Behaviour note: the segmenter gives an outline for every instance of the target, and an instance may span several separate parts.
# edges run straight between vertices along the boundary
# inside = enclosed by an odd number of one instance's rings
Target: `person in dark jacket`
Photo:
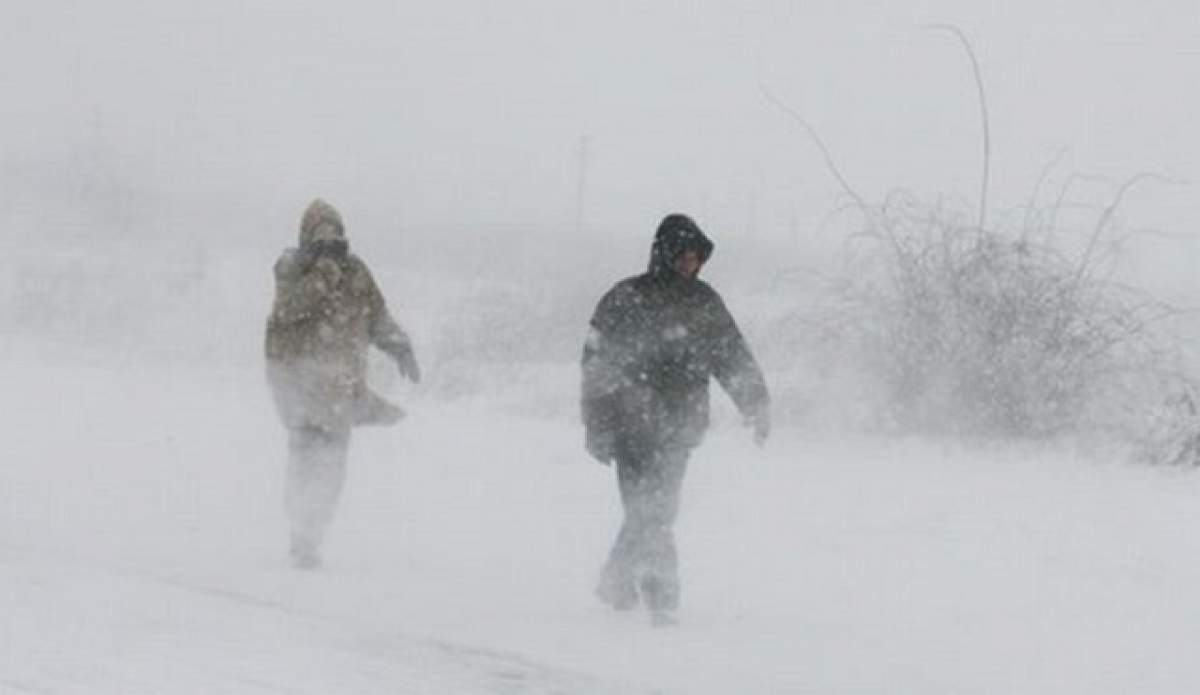
[[[586,450],[605,466],[615,461],[624,519],[601,576],[596,595],[618,610],[629,610],[643,600],[654,618],[669,621],[679,604],[680,589],[672,528],[678,512],[680,491],[690,453],[700,442],[709,424],[709,379],[714,376],[752,427],[756,443],[763,444],[770,432],[769,397],[762,372],[717,291],[696,277],[715,246],[690,217],[674,213],[664,218],[656,231],[647,272],[621,281],[605,294],[594,311],[582,358],[582,410]]]
[[[306,210],[301,221],[298,247],[286,249],[275,264],[275,297],[266,328],[265,347],[268,380],[281,420],[288,431],[289,449],[286,488],[286,508],[290,522],[291,556],[294,566],[308,569],[320,565],[320,546],[344,483],[351,427],[358,425],[390,425],[402,418],[402,410],[371,391],[366,384],[368,346],[373,345],[394,359],[402,375],[417,383],[420,373],[409,338],[393,318],[366,264],[349,250],[340,213],[323,200],[315,200]]]

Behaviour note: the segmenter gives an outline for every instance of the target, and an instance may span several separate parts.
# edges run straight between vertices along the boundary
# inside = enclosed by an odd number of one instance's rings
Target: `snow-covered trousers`
[[[654,580],[655,596],[642,596],[653,608],[674,609],[678,606],[680,590],[677,553],[673,533],[673,527],[679,511],[681,489],[690,451],[688,447],[662,447],[626,441],[618,443],[615,458],[619,488],[624,511],[624,519],[608,558],[602,580],[618,586],[629,586],[640,583],[645,591],[648,579]]]
[[[333,515],[344,484],[350,435],[349,430],[329,431],[313,427],[296,427],[288,429],[289,449],[285,491],[285,507],[290,525],[292,552],[315,552],[320,546]]]

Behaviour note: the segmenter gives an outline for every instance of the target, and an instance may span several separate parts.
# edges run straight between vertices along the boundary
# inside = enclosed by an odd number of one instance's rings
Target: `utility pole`
[[[579,140],[576,203],[576,230],[580,235],[585,231],[586,211],[586,195],[589,139],[586,135],[582,135]]]
[[[745,228],[748,236],[752,238],[757,236],[758,226],[758,201],[759,197],[757,185],[749,191],[747,195],[747,208]]]

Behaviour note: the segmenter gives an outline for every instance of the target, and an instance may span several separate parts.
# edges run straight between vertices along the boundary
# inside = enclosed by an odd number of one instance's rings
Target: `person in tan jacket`
[[[366,384],[367,351],[371,344],[394,359],[402,375],[417,383],[420,374],[410,339],[389,312],[385,301],[366,264],[350,251],[342,219],[336,208],[319,199],[309,205],[301,220],[298,246],[286,249],[274,265],[275,293],[272,309],[266,325],[265,348],[268,381],[279,415],[288,432],[288,461],[286,479],[286,509],[290,524],[290,551],[293,564],[304,569],[320,566],[320,547],[344,483],[351,428],[359,425],[392,425],[403,417],[401,409],[370,390]]]

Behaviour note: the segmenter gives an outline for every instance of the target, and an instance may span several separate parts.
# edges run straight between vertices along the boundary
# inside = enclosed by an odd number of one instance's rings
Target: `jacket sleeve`
[[[271,316],[272,323],[289,325],[317,317],[325,310],[328,299],[327,293],[322,290],[316,277],[309,270],[308,264],[298,249],[288,249],[277,261],[274,267],[275,293]]]
[[[358,265],[365,288],[368,313],[368,336],[371,344],[397,361],[412,359],[412,345],[409,337],[390,313],[385,300],[366,264],[360,261]]]
[[[295,249],[289,249],[279,258],[274,267],[275,291],[271,311],[266,324],[265,351],[268,361],[279,361],[303,353],[312,332],[311,327],[328,309],[329,297],[308,269],[301,254]]]
[[[627,383],[622,356],[626,353],[620,346],[617,329],[625,298],[621,288],[617,287],[609,291],[599,302],[591,320],[582,355],[581,417],[588,436],[594,437],[615,433],[619,427],[619,415],[618,402],[620,391]]]
[[[710,345],[710,358],[714,376],[731,398],[742,415],[752,417],[768,410],[770,403],[769,394],[762,371],[750,350],[735,321],[718,294],[714,291],[712,296],[711,315],[713,322],[713,332]]]

